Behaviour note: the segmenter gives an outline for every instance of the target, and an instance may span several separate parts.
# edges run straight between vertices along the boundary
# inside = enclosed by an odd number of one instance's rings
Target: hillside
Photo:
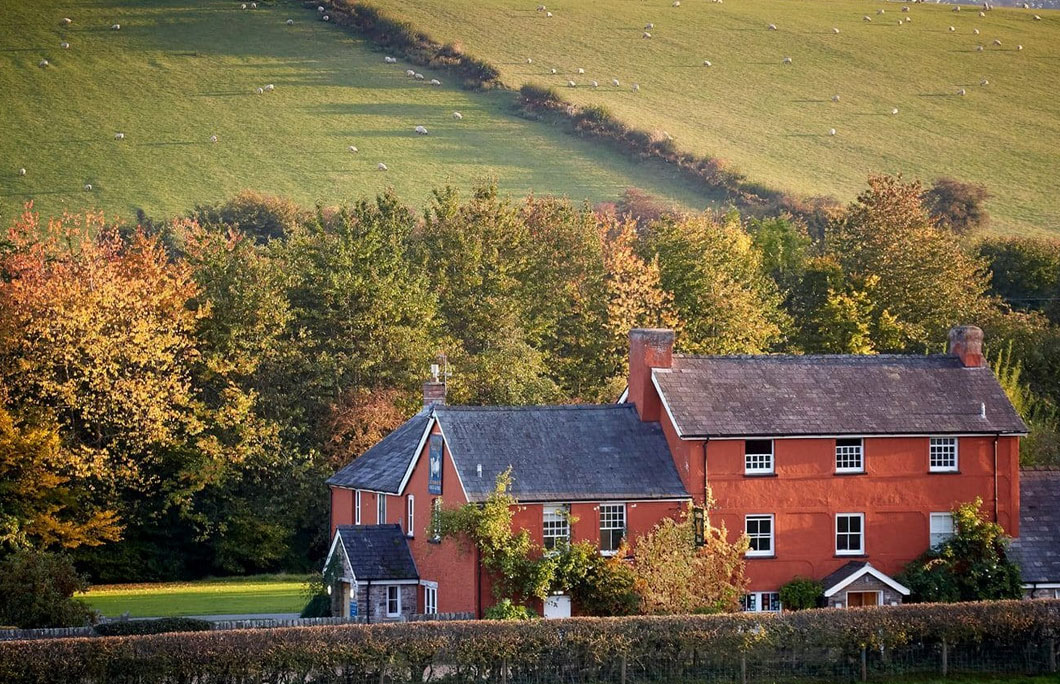
[[[424,82],[406,77],[406,63],[385,64],[382,54],[294,3],[260,3],[243,11],[236,1],[163,0],[140,4],[101,0],[56,3],[0,2],[0,220],[5,222],[29,199],[45,214],[96,206],[128,220],[139,208],[154,216],[171,215],[201,203],[225,199],[245,188],[285,195],[307,205],[360,198],[392,186],[406,202],[426,200],[432,188],[448,182],[465,187],[493,175],[502,190],[519,196],[531,191],[594,200],[613,200],[631,185],[689,207],[704,207],[710,200],[662,166],[638,164],[548,126],[512,116],[510,93],[467,93],[445,82],[445,75],[426,72]],[[429,136],[415,135],[416,125],[427,126]],[[269,83],[276,89],[259,95],[255,91]],[[444,82],[440,88],[426,83],[435,76]]]
[[[1060,153],[1060,14],[1045,10],[995,9],[980,18],[977,6],[954,12],[951,5],[913,4],[903,13],[901,3],[846,0],[727,0],[685,0],[676,8],[667,0],[387,0],[385,11],[426,31],[439,41],[460,41],[467,52],[497,65],[507,86],[529,83],[553,86],[574,103],[603,105],[621,120],[646,130],[670,133],[680,149],[725,159],[753,180],[802,195],[829,194],[848,201],[862,187],[869,172],[899,172],[928,181],[944,174],[985,184],[995,196],[989,204],[996,232],[1030,233],[1060,230],[1060,193],[1054,192]],[[551,16],[535,10],[539,1],[546,3]],[[641,37],[649,22],[651,38]]]

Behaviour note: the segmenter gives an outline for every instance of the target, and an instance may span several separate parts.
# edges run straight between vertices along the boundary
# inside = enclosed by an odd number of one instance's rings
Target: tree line
[[[592,207],[550,197],[504,198],[488,182],[467,195],[443,187],[420,213],[389,192],[339,208],[310,208],[249,192],[171,220],[141,217],[137,228],[109,223],[95,212],[40,218],[30,208],[12,220],[0,248],[0,549],[67,549],[94,581],[150,580],[314,567],[324,552],[329,508],[324,479],[419,409],[419,387],[433,358],[444,352],[451,367],[450,403],[513,404],[614,401],[626,381],[626,332],[637,326],[673,326],[680,350],[693,353],[813,353],[942,352],[949,326],[971,322],[983,327],[1000,376],[1034,430],[1024,449],[1028,462],[1056,459],[1056,403],[1060,398],[1060,308],[1052,304],[1060,278],[1060,248],[1052,241],[989,240],[965,234],[939,218],[937,203],[917,184],[882,175],[814,235],[791,217],[746,220],[735,212],[680,213],[631,191],[618,205]]]

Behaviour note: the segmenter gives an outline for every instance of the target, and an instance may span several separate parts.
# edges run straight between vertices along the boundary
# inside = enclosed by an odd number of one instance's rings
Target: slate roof
[[[841,355],[674,356],[672,369],[654,369],[653,374],[682,437],[712,437],[822,435],[967,434],[982,433],[1023,434],[1028,430],[1010,403],[989,367],[967,368],[953,355]],[[984,403],[986,418],[980,415]]]
[[[850,561],[822,579],[821,583],[825,592],[847,579],[868,565],[869,563],[862,561]]]
[[[1022,577],[1025,583],[1060,583],[1060,469],[1026,468],[1020,471],[1020,536],[1011,546],[1012,557],[1020,564]]]
[[[430,414],[427,409],[414,416],[385,437],[379,442],[327,480],[327,484],[354,489],[360,489],[393,493],[397,493],[418,445],[430,420]]]
[[[460,407],[438,406],[433,408],[470,501],[483,501],[494,489],[496,476],[511,465],[513,477],[512,494],[521,501],[556,501],[687,498],[659,423],[643,423],[631,404],[521,407]]]
[[[351,569],[357,581],[397,580],[415,580],[420,578],[405,536],[398,524],[385,525],[345,525],[337,527],[337,534],[349,560]]]

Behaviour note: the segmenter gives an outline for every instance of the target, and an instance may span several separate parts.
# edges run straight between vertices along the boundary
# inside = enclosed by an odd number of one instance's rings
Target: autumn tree
[[[936,180],[928,190],[923,193],[923,200],[931,216],[940,227],[959,235],[966,235],[986,228],[989,223],[989,214],[984,205],[991,196],[984,185],[959,181],[953,178],[945,177]]]

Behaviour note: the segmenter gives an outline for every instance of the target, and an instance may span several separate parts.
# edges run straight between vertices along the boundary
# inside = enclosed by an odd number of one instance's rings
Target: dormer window
[[[774,463],[773,440],[746,440],[744,444],[745,460],[745,475],[768,475],[774,473]]]

